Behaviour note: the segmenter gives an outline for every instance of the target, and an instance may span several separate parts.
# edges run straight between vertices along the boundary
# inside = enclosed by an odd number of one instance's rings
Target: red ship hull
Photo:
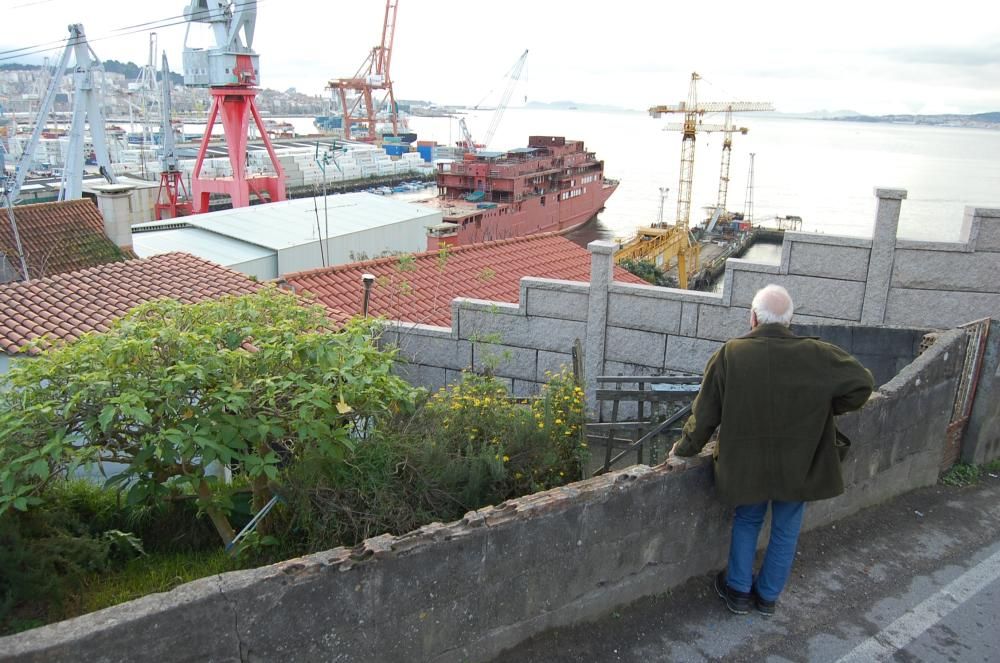
[[[464,245],[548,232],[566,232],[587,222],[599,212],[619,184],[603,177],[603,164],[578,141],[568,141],[560,137],[536,137],[529,138],[529,147],[504,153],[468,154],[462,162],[440,164],[437,179],[440,194],[434,204],[443,212],[443,223],[428,230],[428,250],[434,250],[443,245]]]

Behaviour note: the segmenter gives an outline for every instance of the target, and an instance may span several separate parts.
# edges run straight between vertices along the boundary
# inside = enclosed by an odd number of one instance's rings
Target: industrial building
[[[441,213],[432,209],[368,193],[350,193],[316,198],[298,199],[207,213],[177,219],[151,222],[133,226],[133,248],[138,256],[143,257],[178,251],[195,255],[263,280],[272,279],[289,273],[342,264],[386,254],[418,252],[426,249],[427,227],[441,223]]]

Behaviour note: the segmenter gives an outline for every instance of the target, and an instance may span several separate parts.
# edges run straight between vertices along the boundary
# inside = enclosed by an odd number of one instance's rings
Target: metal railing
[[[683,420],[691,413],[691,403],[700,389],[701,376],[601,376],[596,379],[599,418],[604,416],[606,404],[610,403],[610,421],[586,424],[587,441],[594,447],[604,444],[604,463],[592,472],[594,476],[605,473],[630,453],[635,452],[637,463],[655,464],[670,451],[662,442],[669,444],[679,435]],[[619,420],[623,404],[633,404],[636,414],[635,420]]]

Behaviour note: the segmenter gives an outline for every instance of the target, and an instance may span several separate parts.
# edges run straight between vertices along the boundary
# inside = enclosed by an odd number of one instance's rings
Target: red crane
[[[365,141],[376,142],[380,139],[376,129],[378,111],[387,102],[393,135],[398,133],[398,117],[390,73],[390,67],[398,4],[396,0],[386,0],[381,43],[373,48],[353,77],[330,80],[327,87],[332,90],[339,100],[343,115],[343,130],[345,139],[354,138]],[[360,135],[352,135],[352,124],[368,129]],[[375,102],[376,91],[386,91],[381,101]]]

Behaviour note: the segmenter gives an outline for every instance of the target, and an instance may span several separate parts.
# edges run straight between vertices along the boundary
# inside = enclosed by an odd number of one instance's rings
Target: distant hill
[[[571,101],[565,101],[545,102],[531,101],[526,104],[526,108],[541,109],[566,110],[578,110],[608,112],[639,112],[632,109],[609,105],[580,103]]]
[[[933,114],[929,115],[911,114],[897,114],[872,116],[870,115],[854,114],[825,118],[835,120],[874,123],[884,123],[907,124],[938,126],[990,128],[1000,129],[1000,111],[974,114]]]
[[[115,60],[104,60],[103,64],[105,72],[122,74],[128,79],[134,79],[138,76],[140,67],[137,64],[130,62],[123,63]],[[11,63],[0,64],[0,71],[17,70],[35,70],[42,69],[43,65],[36,65],[15,62]],[[172,71],[171,70],[170,75],[171,80],[174,85],[183,85],[183,75]],[[159,72],[157,72],[157,80],[161,79]]]

